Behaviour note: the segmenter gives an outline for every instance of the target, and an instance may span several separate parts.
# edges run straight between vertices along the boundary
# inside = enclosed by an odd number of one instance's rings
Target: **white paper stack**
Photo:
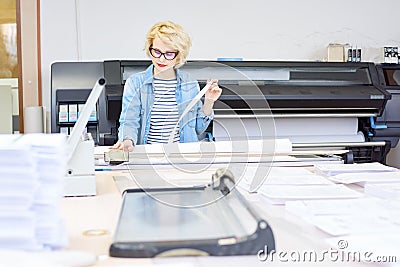
[[[282,154],[286,155],[292,153],[292,143],[287,139],[265,139],[261,140],[242,140],[226,141],[208,142],[186,143],[157,144],[143,145],[139,145],[135,147],[134,151],[129,154],[129,165],[160,165],[183,164],[191,164],[195,163],[202,164],[210,163],[215,164],[231,163],[266,162],[273,162],[276,154]]]
[[[288,201],[295,200],[328,199],[344,199],[357,198],[363,195],[343,185],[338,185],[334,184],[332,185],[273,185],[263,186],[258,190],[259,194],[272,204],[284,204]]]
[[[66,244],[66,231],[60,216],[59,208],[63,193],[63,177],[66,171],[65,154],[66,136],[57,134],[28,134],[24,135],[0,135],[0,248],[34,250],[63,248]]]
[[[333,236],[340,236],[356,234],[388,233],[400,231],[399,222],[400,224],[400,204],[399,200],[382,199],[370,197],[365,198],[333,200],[314,200],[292,201],[286,202],[286,210],[300,217],[325,232]]]
[[[254,178],[262,176],[259,183],[262,183],[261,187],[273,185],[332,185],[333,183],[324,177],[316,174],[303,167],[279,167],[257,164],[247,164],[244,169],[241,176],[237,175],[236,166],[230,166],[230,170],[235,174],[235,180],[240,181],[239,186],[245,190],[249,191]]]
[[[388,183],[367,183],[365,187],[364,192],[368,195],[376,196],[377,197],[391,199],[395,199],[400,200],[400,182],[390,182]]]
[[[239,184],[239,187],[249,192],[253,185],[255,177],[264,178],[256,180],[261,183],[257,188],[257,192],[261,200],[264,200],[272,204],[282,205],[287,201],[296,200],[319,199],[332,199],[355,198],[362,196],[363,195],[342,185],[337,185],[330,181],[325,177],[312,172],[306,168],[302,167],[273,167],[262,165],[251,165],[246,168],[242,179]],[[230,169],[235,173],[235,165]]]
[[[341,174],[346,173],[371,173],[390,172],[394,172],[398,171],[398,169],[391,167],[385,165],[377,162],[370,163],[365,163],[343,164],[315,164],[315,170],[316,172],[326,176],[332,176]]]
[[[400,183],[400,173],[398,169],[376,162],[371,163],[347,164],[319,164],[315,165],[315,171],[320,174],[326,176],[330,180],[336,183],[345,184],[356,184],[364,187],[368,184],[373,183],[388,183],[386,182],[395,183]]]
[[[383,183],[400,183],[400,171],[394,172],[383,172],[375,173],[377,172],[365,173],[344,173],[328,177],[328,179],[336,183],[349,184],[356,184],[365,187],[366,184]]]

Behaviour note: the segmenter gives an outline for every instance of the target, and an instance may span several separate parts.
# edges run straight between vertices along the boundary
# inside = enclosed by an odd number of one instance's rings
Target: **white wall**
[[[107,59],[145,59],[144,46],[144,38],[147,31],[155,22],[162,20],[172,20],[182,25],[191,35],[193,43],[189,60],[202,59],[214,60],[218,57],[241,57],[247,60],[326,60],[326,46],[331,42],[347,42],[363,48],[363,61],[383,62],[382,47],[386,45],[400,46],[400,32],[398,28],[400,0],[340,0],[332,1],[310,0],[251,0],[238,2],[229,0],[210,0],[194,1],[174,0],[164,1],[158,0],[146,1],[124,0],[41,0],[41,37],[42,59],[43,102],[50,111],[50,67],[52,62],[63,61],[101,61]]]

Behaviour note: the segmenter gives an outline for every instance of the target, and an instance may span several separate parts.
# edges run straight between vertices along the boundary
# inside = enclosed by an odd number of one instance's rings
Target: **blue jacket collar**
[[[146,69],[145,74],[145,84],[149,84],[153,82],[153,69],[154,65],[152,64]],[[182,79],[181,75],[181,71],[179,69],[175,69],[177,78],[177,82],[180,83]]]

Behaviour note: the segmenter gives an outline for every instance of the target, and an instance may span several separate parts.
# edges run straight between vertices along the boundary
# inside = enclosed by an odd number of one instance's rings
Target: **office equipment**
[[[367,196],[361,198],[347,199],[313,200],[290,201],[286,202],[285,209],[332,236],[342,236],[342,239],[347,240],[349,236],[353,235],[362,234],[369,236],[375,234],[395,233],[399,232],[398,221],[399,223],[399,206],[400,202],[394,199],[383,199]],[[349,242],[352,247],[354,245]]]
[[[213,127],[213,135],[216,140],[231,138],[246,138],[250,139],[265,135],[273,136],[279,138],[289,138],[293,144],[293,149],[310,149],[335,147],[349,149],[350,153],[344,157],[345,161],[363,162],[368,161],[384,161],[390,144],[381,140],[375,141],[372,128],[375,118],[381,116],[387,101],[390,99],[390,94],[380,88],[375,66],[371,63],[329,63],[307,62],[226,62],[227,66],[234,68],[237,72],[231,71],[232,77],[219,79],[223,90],[220,100],[214,107],[215,115]],[[220,77],[224,68],[215,67],[199,68]],[[280,76],[271,76],[279,70]],[[250,83],[245,80],[246,76],[250,78]],[[203,77],[207,74],[203,70]]]
[[[228,262],[230,266],[256,266],[283,265],[276,262],[278,254],[274,254],[274,261],[270,263],[271,255],[266,262],[262,262],[255,256],[211,257],[195,257],[127,259],[106,256],[115,232],[116,225],[123,199],[115,186],[112,176],[119,175],[125,175],[120,172],[96,172],[98,191],[97,197],[67,198],[62,198],[62,212],[68,231],[69,240],[73,240],[66,250],[79,250],[97,255],[97,265],[102,266],[134,265],[139,264],[149,265],[153,264],[161,266],[224,266]],[[305,252],[316,251],[321,259],[324,251],[337,248],[338,240],[347,240],[351,251],[364,251],[364,248],[359,248],[352,236],[339,236],[334,243],[327,243],[328,234],[301,217],[296,216],[287,211],[287,205],[271,205],[264,201],[260,201],[258,194],[250,194],[244,193],[243,195],[260,214],[262,218],[266,218],[273,231],[276,244],[276,251],[287,252],[287,258],[290,262],[289,252],[294,251]],[[369,228],[367,232],[359,234],[374,255],[398,255],[399,231],[397,222],[397,231],[393,232],[391,228],[376,227],[369,223],[370,219],[374,220],[382,214],[374,211],[396,213],[392,218],[398,220],[397,212],[400,208],[397,206],[387,205],[394,200],[386,200],[382,202],[376,202],[373,207],[370,202],[360,205],[349,206],[350,202],[367,200],[365,197],[354,199],[328,200],[312,200],[312,201],[325,202],[318,207],[312,206],[310,212],[319,211],[332,214],[333,212],[350,214],[354,212],[355,228],[359,225]],[[110,234],[103,236],[86,236],[81,233],[88,229],[107,229]],[[361,262],[350,261],[345,263],[346,266],[359,267]],[[322,262],[326,265],[333,265],[329,258]],[[370,218],[360,217],[360,214],[370,215]],[[297,201],[307,204],[311,201]],[[77,220],[77,216],[85,219]],[[307,263],[301,264],[306,266],[311,264]],[[307,216],[307,212],[303,213],[299,213]]]
[[[290,142],[286,139],[272,139],[268,140],[244,140],[228,141],[206,142],[161,144],[141,145],[135,146],[134,151],[129,153],[129,162],[116,166],[119,170],[123,169],[132,171],[132,179],[131,183],[135,183],[145,188],[154,186],[154,181],[164,184],[172,184],[175,182],[157,171],[161,168],[170,169],[172,174],[190,179],[193,173],[204,173],[217,166],[227,168],[231,170],[239,181],[243,178],[250,165],[257,167],[256,171],[252,173],[252,179],[249,187],[249,191],[254,192],[265,179],[272,164],[279,162],[279,155],[286,155],[290,153],[292,148]],[[148,170],[143,172],[140,170]]]
[[[383,130],[379,122],[387,104],[391,99],[391,94],[380,85],[380,81],[375,64],[366,62],[307,62],[229,61],[222,62],[190,61],[181,68],[198,80],[202,89],[209,77],[218,78],[220,87],[224,90],[214,107],[215,115],[213,122],[207,130],[215,140],[236,140],[266,138],[289,138],[293,144],[294,150],[333,149],[350,151],[342,155],[344,162],[369,162],[374,161],[385,162],[386,156],[390,149],[392,140],[399,140]],[[151,61],[135,60],[113,60],[101,62],[59,62],[52,65],[52,106],[56,105],[56,92],[62,89],[71,90],[78,87],[87,88],[88,78],[97,75],[104,75],[108,82],[98,102],[98,117],[97,132],[100,145],[113,145],[117,140],[117,130],[119,125],[123,88],[126,80],[130,75],[145,70]],[[56,117],[52,115],[52,131],[59,132]],[[67,77],[74,81],[74,86],[68,86]]]
[[[68,133],[71,134],[74,126],[78,119],[82,109],[84,105],[88,98],[91,91],[90,89],[61,89],[57,90],[56,97],[56,106],[54,109],[56,112],[56,116],[58,119],[56,124],[57,130],[56,132],[61,132],[63,127],[69,129]],[[91,133],[96,145],[98,143],[98,123],[97,112],[98,106],[96,102],[91,112],[90,116],[86,125],[87,132]]]
[[[79,107],[85,103],[93,87],[93,82],[99,78],[104,76],[103,63],[95,62],[57,62],[51,65],[51,133],[57,133],[62,131],[71,134],[75,122],[69,120],[69,104],[78,105],[78,118],[80,113]],[[96,104],[93,108],[93,112],[87,124],[87,130],[93,137],[95,144],[100,144],[104,145],[102,133],[110,131],[111,127],[105,118],[105,104],[103,100],[104,91],[102,91]]]
[[[105,85],[105,79],[99,78],[93,88],[79,117],[68,139],[67,146],[67,170],[65,176],[65,183],[64,196],[79,196],[96,195],[96,183],[94,161],[94,142],[90,134],[83,134],[93,109]]]
[[[400,133],[400,113],[398,112],[398,108],[400,104],[400,65],[394,64],[377,64],[376,67],[379,80],[379,84],[381,88],[385,90],[391,94],[391,98],[388,102],[381,116],[375,118],[375,126],[369,130],[374,137],[373,138],[378,141],[383,140],[390,142],[391,148],[395,148],[398,144]],[[393,166],[397,166],[399,165],[392,161]]]
[[[179,256],[204,256],[257,255],[258,251],[268,247],[266,253],[270,253],[275,247],[274,237],[270,227],[247,202],[243,196],[234,188],[234,182],[232,174],[226,170],[219,170],[213,176],[212,181],[208,186],[196,187],[170,187],[137,189],[127,190],[123,195],[123,202],[117,227],[109,252],[112,257],[156,257]]]
[[[399,147],[400,125],[400,114],[398,111],[398,107],[400,104],[400,65],[396,64],[377,64],[376,67],[381,88],[385,90],[391,94],[391,100],[388,101],[382,116],[376,118],[375,122],[375,126],[371,131],[376,141],[383,140],[388,143],[390,143],[390,150],[387,159],[387,163],[391,166],[400,167],[400,154]]]

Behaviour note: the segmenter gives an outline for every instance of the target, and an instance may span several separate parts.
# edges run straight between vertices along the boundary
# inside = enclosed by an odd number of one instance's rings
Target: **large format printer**
[[[400,115],[386,107],[395,108],[391,93],[385,89],[380,67],[372,63],[291,62],[243,61],[189,61],[181,69],[191,74],[203,87],[208,78],[218,79],[223,92],[219,100],[214,107],[215,117],[208,130],[213,140],[233,140],[267,138],[287,138],[291,140],[294,150],[344,149],[349,151],[345,156],[345,161],[363,162],[378,161],[384,163],[390,148],[396,146],[400,135],[390,127],[400,125]],[[69,89],[83,88],[84,81],[94,80],[103,75],[107,81],[106,87],[98,102],[97,122],[96,127],[98,145],[111,145],[116,141],[119,115],[121,106],[123,87],[127,78],[134,73],[145,70],[151,61],[133,60],[114,60],[101,62],[54,63],[52,67],[52,132],[59,132],[58,111],[58,104],[74,100],[76,93],[69,93]],[[68,85],[72,80],[74,85]]]

